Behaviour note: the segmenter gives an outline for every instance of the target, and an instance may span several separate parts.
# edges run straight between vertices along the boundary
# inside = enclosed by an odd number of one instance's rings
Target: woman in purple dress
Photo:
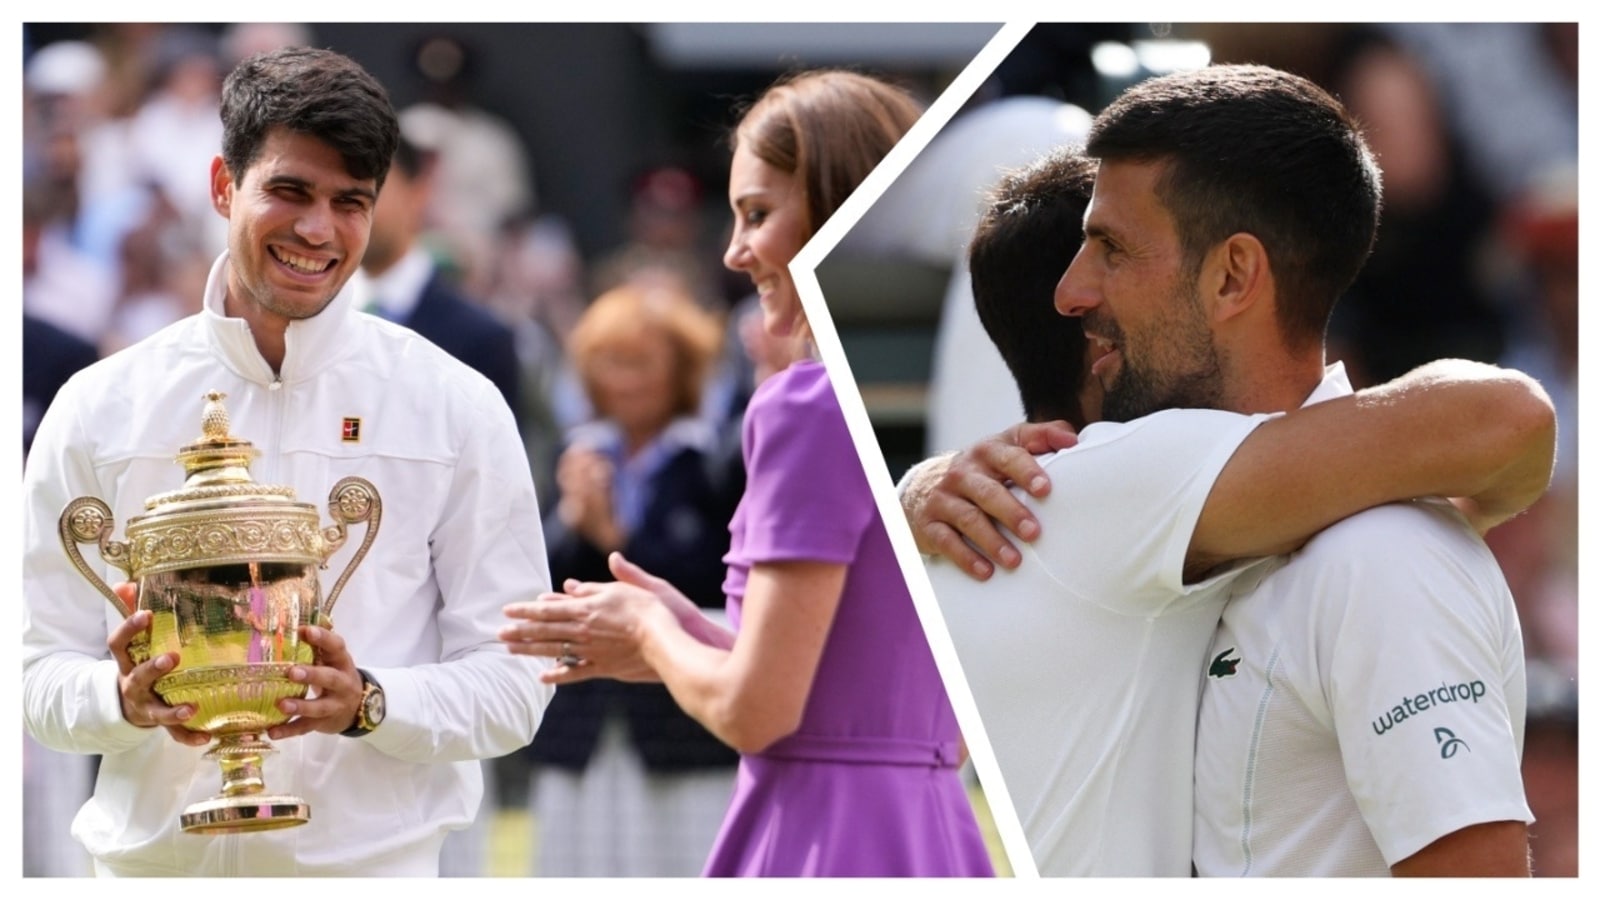
[[[987,876],[994,874],[958,770],[962,754],[958,727],[826,371],[813,353],[764,381],[750,400],[742,429],[748,484],[733,521],[725,587],[731,631],[713,624],[669,584],[613,554],[611,583],[566,583],[565,591],[506,609],[517,622],[501,633],[513,652],[559,658],[544,680],[559,684],[599,677],[663,681],[682,708],[742,754],[735,795],[704,872],[715,876]],[[901,89],[849,71],[817,71],[779,82],[749,108],[736,131],[728,194],[737,222],[724,262],[755,282],[768,333],[808,341],[810,331],[786,264],[915,121],[920,107]]]

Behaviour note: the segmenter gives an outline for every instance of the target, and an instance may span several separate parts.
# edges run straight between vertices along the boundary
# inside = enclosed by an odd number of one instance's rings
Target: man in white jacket
[[[50,748],[103,755],[94,795],[74,819],[73,831],[103,875],[434,875],[445,833],[471,823],[483,794],[478,760],[508,753],[530,742],[552,689],[539,685],[535,660],[509,655],[496,638],[503,605],[550,588],[533,482],[511,412],[492,383],[414,333],[354,309],[345,286],[366,250],[374,203],[393,155],[399,129],[385,89],[355,63],[333,52],[294,48],[248,59],[228,77],[223,95],[224,147],[210,168],[212,205],[228,220],[228,249],[211,270],[202,311],[79,373],[61,391],[39,427],[24,479],[24,719],[30,734]],[[302,501],[316,502],[345,475],[360,475],[375,484],[389,507],[370,554],[340,596],[336,629],[303,628],[318,661],[298,671],[314,699],[279,701],[291,720],[267,732],[277,751],[265,759],[265,783],[308,800],[314,813],[303,827],[201,837],[179,831],[179,812],[218,790],[218,766],[202,757],[210,736],[183,728],[193,709],[165,705],[151,690],[175,653],[134,665],[126,649],[150,614],[122,618],[70,565],[57,536],[57,520],[68,500],[88,494],[107,501],[119,526],[143,511],[144,499],[182,484],[173,453],[196,438],[204,394],[223,391],[235,433],[262,451],[251,472],[258,482],[291,486]],[[331,559],[330,571],[341,571],[354,553],[354,540]]]

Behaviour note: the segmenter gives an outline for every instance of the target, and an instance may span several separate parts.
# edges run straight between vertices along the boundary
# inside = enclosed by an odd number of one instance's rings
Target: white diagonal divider
[[[820,355],[826,366],[863,466],[961,729],[1013,873],[1019,879],[1038,879],[1038,873],[947,629],[899,501],[889,471],[815,275],[815,268],[954,116],[1030,30],[1033,23],[1011,23],[1000,27],[996,34],[930,106],[906,135],[808,242],[789,266]]]

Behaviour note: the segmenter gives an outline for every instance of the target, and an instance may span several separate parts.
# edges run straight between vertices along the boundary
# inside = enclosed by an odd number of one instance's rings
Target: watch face
[[[385,714],[385,697],[381,690],[373,690],[368,693],[364,700],[363,707],[364,717],[370,727],[374,728],[383,722]]]

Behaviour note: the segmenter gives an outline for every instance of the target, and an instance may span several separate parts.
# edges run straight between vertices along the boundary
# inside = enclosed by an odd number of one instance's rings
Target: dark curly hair
[[[224,128],[222,155],[231,175],[240,179],[256,160],[270,130],[278,126],[319,139],[339,152],[350,175],[358,179],[372,178],[381,189],[394,156],[399,136],[398,121],[386,89],[358,64],[337,52],[310,48],[290,48],[254,56],[241,62],[228,76],[222,88],[221,115]]]

